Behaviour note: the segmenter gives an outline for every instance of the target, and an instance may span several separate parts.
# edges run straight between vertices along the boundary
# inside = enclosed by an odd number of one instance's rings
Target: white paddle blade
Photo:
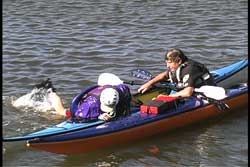
[[[195,88],[195,90],[193,91],[202,93],[206,96],[212,98],[216,100],[221,100],[227,97],[225,89],[221,87],[216,86],[212,86],[207,85],[203,86],[199,87],[201,88]]]
[[[99,75],[97,84],[100,86],[109,85],[114,85],[112,86],[122,84],[123,82],[124,81],[120,80],[120,78],[114,74],[110,73],[103,73]]]

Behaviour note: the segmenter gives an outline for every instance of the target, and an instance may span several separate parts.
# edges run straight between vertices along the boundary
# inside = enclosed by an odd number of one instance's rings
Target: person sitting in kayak
[[[73,117],[80,120],[85,121],[89,121],[97,119],[102,119],[100,120],[108,121],[112,119],[119,118],[117,117],[128,115],[130,112],[130,106],[131,96],[130,91],[128,86],[124,84],[118,84],[120,85],[113,86],[109,85],[99,86],[87,93],[82,99],[77,110],[72,116]],[[49,98],[52,105],[55,109],[58,114],[62,115],[66,115],[66,109],[65,109],[61,99],[54,91],[49,94]]]
[[[175,84],[177,89],[179,91],[167,96],[176,97],[189,97],[193,95],[194,88],[199,88],[200,86],[207,85],[215,85],[213,77],[206,67],[201,63],[187,58],[183,52],[179,49],[171,49],[166,53],[165,58],[165,62],[167,67],[167,71],[165,71],[159,74],[155,77],[146,83],[141,86],[138,90],[138,92],[143,93],[150,89],[156,83],[165,79]],[[165,95],[161,95],[159,96],[163,96]]]

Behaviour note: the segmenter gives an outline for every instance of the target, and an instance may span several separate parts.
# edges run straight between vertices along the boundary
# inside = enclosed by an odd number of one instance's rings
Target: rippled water
[[[81,90],[96,83],[98,75],[103,72],[111,72],[126,80],[135,80],[130,75],[130,71],[138,67],[144,68],[155,74],[165,69],[163,57],[168,48],[177,47],[182,48],[187,55],[204,63],[211,69],[218,68],[243,58],[248,53],[248,1],[244,0],[229,1],[225,0],[216,1],[194,0],[187,1],[159,0],[150,1],[146,0],[101,0],[94,1],[88,0],[35,0],[3,0],[3,110],[3,135],[18,135],[33,131],[62,121],[62,119],[48,113],[39,112],[31,109],[23,110],[14,108],[11,104],[12,100],[30,92],[35,85],[49,76],[62,97],[67,108],[73,97]],[[223,119],[196,125],[173,133],[154,137],[131,145],[127,145],[117,148],[102,150],[87,155],[75,156],[62,156],[29,149],[25,147],[23,143],[3,143],[3,166],[10,166],[78,166],[227,166],[247,166],[248,162],[247,128],[248,116],[247,108],[242,113],[230,115]],[[160,153],[154,155],[149,151],[151,147],[160,148]]]

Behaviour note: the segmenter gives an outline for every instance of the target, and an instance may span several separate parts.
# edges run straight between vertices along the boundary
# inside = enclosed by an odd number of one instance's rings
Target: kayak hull
[[[222,111],[218,109],[218,108],[211,104],[205,106],[188,112],[186,112],[170,117],[164,119],[139,126],[128,129],[123,130],[102,135],[84,138],[71,140],[48,142],[28,143],[27,145],[37,149],[43,150],[54,153],[61,154],[77,154],[84,153],[106,147],[114,145],[126,143],[138,140],[147,137],[161,133],[165,133],[174,129],[178,128],[201,121],[230,112],[235,111],[243,107],[248,107],[248,93],[246,92],[237,96],[229,98],[223,101],[231,108],[227,111]]]

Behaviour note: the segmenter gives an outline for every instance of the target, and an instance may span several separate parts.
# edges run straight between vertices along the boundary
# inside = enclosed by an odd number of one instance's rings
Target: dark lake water
[[[2,12],[3,22],[3,63],[2,67],[3,89],[2,95],[3,101],[3,135],[16,135],[31,132],[37,129],[61,122],[62,119],[48,113],[31,110],[21,110],[14,108],[11,104],[12,100],[30,92],[34,85],[46,78],[50,77],[67,108],[70,105],[72,98],[83,89],[96,83],[98,75],[103,72],[111,72],[126,80],[135,80],[130,74],[130,71],[139,67],[146,69],[155,74],[165,70],[163,58],[167,50],[174,47],[183,49],[187,56],[204,63],[212,70],[242,59],[248,52],[248,0],[236,0],[232,1],[224,0],[191,0],[187,1],[181,0],[98,0],[94,1],[88,0],[3,0]],[[248,113],[248,108],[229,114],[224,117],[198,124],[166,134],[158,135],[145,140],[113,148],[100,150],[86,155],[72,156],[58,155],[26,148],[24,143],[3,143],[3,166],[96,166],[100,167],[107,166],[200,166],[204,167],[217,166],[237,166],[242,167],[248,165],[248,138],[247,133]],[[160,154],[152,154],[149,150],[153,147],[159,148]],[[131,90],[137,90],[135,85]]]

